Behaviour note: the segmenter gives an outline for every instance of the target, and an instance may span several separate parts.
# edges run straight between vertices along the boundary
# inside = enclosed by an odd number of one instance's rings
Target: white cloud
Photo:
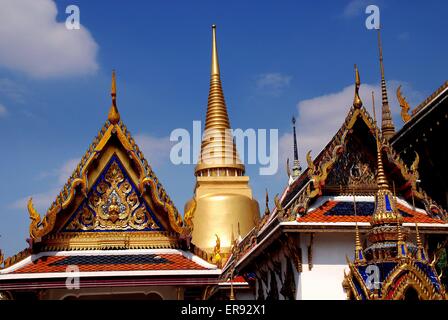
[[[281,93],[281,91],[289,86],[292,78],[291,76],[279,73],[266,73],[258,76],[256,81],[257,89],[265,93],[272,94],[276,95]]]
[[[58,168],[48,172],[43,172],[39,175],[38,179],[53,179],[56,181],[51,185],[55,186],[46,192],[31,194],[18,200],[14,202],[10,205],[11,208],[20,209],[26,209],[29,198],[32,197],[34,206],[42,215],[45,211],[54,201],[64,185],[73,172],[80,160],[74,158],[66,161]]]
[[[42,193],[38,193],[27,196],[17,200],[9,206],[10,208],[23,210],[27,210],[27,204],[31,196],[33,199],[33,204],[36,210],[41,214],[41,218],[46,212],[46,211],[51,205],[60,191],[59,189],[54,188],[49,191]]]
[[[65,20],[61,22],[56,22],[57,8],[53,0],[1,0],[0,20],[2,24],[0,30],[0,66],[23,72],[34,77],[43,78],[70,75],[90,74],[96,71],[98,67],[96,57],[98,46],[87,29],[82,24],[80,30],[68,30],[65,26]]]
[[[58,179],[59,184],[65,184],[73,172],[80,161],[80,159],[74,158],[65,162],[61,167],[56,170],[56,174]]]
[[[170,151],[174,143],[170,141],[169,137],[155,137],[145,134],[139,134],[135,136],[135,140],[138,145],[142,151],[146,159],[147,159],[151,166],[163,164],[165,161],[169,161]]]
[[[0,105],[0,117],[4,117],[7,113],[7,111],[6,107],[1,104]]]
[[[296,126],[298,138],[299,156],[303,168],[307,167],[305,158],[308,150],[312,150],[311,156],[315,158],[336,133],[343,123],[353,102],[354,92],[354,85],[350,85],[337,92],[323,95],[311,99],[300,101],[297,106],[298,112],[298,117]],[[408,97],[411,105],[421,97],[420,93],[414,90],[407,84],[399,81],[392,80],[388,82],[389,105],[395,118],[395,127],[402,125],[396,121],[400,110],[395,94],[396,89],[401,82],[403,85],[403,92]],[[362,84],[360,88],[360,95],[364,105],[370,114],[372,114],[372,103],[371,92],[375,91],[375,101],[377,113],[377,120],[380,126],[381,116],[381,90],[379,85]],[[293,145],[292,134],[288,133],[283,135],[280,139],[279,154],[279,161],[285,163],[287,157],[292,158]]]
[[[0,78],[0,93],[11,99],[15,101],[15,102],[22,103],[24,102],[24,98],[25,90],[22,86],[15,82],[11,80],[6,78],[2,78],[1,80]]]

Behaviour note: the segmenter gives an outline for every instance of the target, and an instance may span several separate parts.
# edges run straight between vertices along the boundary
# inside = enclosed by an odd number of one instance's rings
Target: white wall
[[[354,255],[354,233],[314,233],[314,238],[312,248],[312,258],[313,266],[311,272],[308,267],[308,246],[310,242],[310,234],[301,234],[301,240],[303,266],[303,270],[299,277],[297,296],[297,300],[346,300],[346,294],[343,289],[342,285],[345,269],[348,273],[348,268],[345,256],[347,255],[351,261]]]

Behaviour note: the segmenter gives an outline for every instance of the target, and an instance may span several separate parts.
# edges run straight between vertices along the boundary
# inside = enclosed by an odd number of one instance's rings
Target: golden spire
[[[115,70],[113,70],[112,75],[111,91],[112,103],[108,116],[108,119],[111,124],[116,124],[118,123],[120,119],[120,115],[117,108],[116,99],[116,79]]]
[[[233,284],[234,274],[234,270],[232,270],[231,278],[230,280],[231,284],[230,291],[230,295],[229,300],[233,301],[237,299],[236,298],[234,292]]]
[[[359,95],[359,90],[361,82],[360,81],[360,77],[358,69],[356,64],[354,65],[355,71],[355,94],[354,98],[353,105],[355,108],[361,108],[363,104],[361,99]]]
[[[375,135],[377,147],[377,167],[378,165],[377,180],[378,188],[381,190],[389,190],[389,186],[386,178],[385,175],[382,159],[381,148],[382,150],[381,142],[378,135],[378,131],[377,124],[375,107],[374,94],[373,90],[372,93],[372,97],[373,111],[375,127]]]
[[[212,50],[211,73],[209,94],[204,136],[202,141],[200,158],[196,167],[196,176],[208,170],[220,172],[216,175],[244,175],[244,166],[239,159],[236,151],[236,147],[230,129],[230,124],[223,92],[220,76],[216,35],[216,26],[212,24]],[[222,172],[218,171],[223,168]]]
[[[361,243],[358,225],[357,219],[355,222],[355,262],[364,262],[365,260],[363,253],[363,248]],[[353,189],[353,191],[353,192],[354,214],[356,218],[357,215],[356,200],[355,194]]]
[[[378,39],[379,55],[381,75],[381,79],[382,101],[382,123],[381,127],[382,131],[384,137],[388,140],[395,134],[395,130],[388,101],[387,87],[386,84],[384,72],[383,55],[380,28],[378,30]]]
[[[415,226],[416,230],[416,237],[417,247],[420,248],[418,249],[423,248],[423,246],[420,235],[418,227],[418,223],[416,222]]]

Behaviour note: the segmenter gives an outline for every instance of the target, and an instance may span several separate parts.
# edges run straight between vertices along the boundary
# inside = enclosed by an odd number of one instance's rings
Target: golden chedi
[[[197,181],[194,196],[186,205],[186,211],[194,205],[196,205],[192,220],[193,224],[192,243],[208,253],[213,253],[219,236],[221,253],[224,259],[228,254],[232,243],[232,234],[237,234],[243,238],[255,225],[259,219],[259,207],[257,201],[253,198],[251,189],[249,185],[249,177],[244,176],[245,168],[239,158],[230,128],[229,120],[221,83],[216,40],[216,26],[212,25],[212,57],[210,86],[204,136],[202,140],[200,156],[195,171]]]

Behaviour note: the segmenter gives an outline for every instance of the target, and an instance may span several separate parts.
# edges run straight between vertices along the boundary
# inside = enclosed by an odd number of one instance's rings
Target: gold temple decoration
[[[382,103],[382,121],[381,128],[383,137],[388,141],[395,133],[395,129],[391,114],[391,112],[388,100],[387,88],[385,78],[384,71],[383,56],[383,52],[381,40],[381,32],[378,28],[378,42],[379,54],[381,77]]]
[[[198,176],[209,175],[209,172],[218,174],[218,172],[223,175],[236,175],[240,176],[244,174],[245,169],[238,156],[236,151],[236,147],[230,129],[230,123],[222,87],[218,57],[218,53],[216,35],[216,26],[212,25],[212,56],[210,82],[210,87],[208,101],[207,114],[205,124],[205,130],[201,146],[201,151],[199,160],[194,173]]]
[[[120,119],[116,102],[116,77],[113,71],[111,86],[112,105],[109,112],[107,120],[58,195],[43,218],[34,208],[31,198],[28,203],[28,210],[30,217],[30,237],[36,242],[42,242],[42,248],[49,250],[112,248],[172,248],[178,246],[175,234],[184,234],[190,232],[184,226],[181,216],[145,158],[127,128]],[[67,234],[58,232],[68,216],[72,216],[79,203],[86,199],[93,184],[109,161],[112,155],[116,155],[122,163],[137,189],[133,193],[129,191],[130,180],[122,182],[119,187],[116,183],[123,177],[123,172],[116,167],[110,171],[106,182],[108,189],[99,196],[94,192],[71,226],[74,229]],[[136,201],[137,195],[143,197],[162,224],[166,232],[153,231],[149,234],[145,229],[155,226],[144,206],[135,207],[140,200]],[[109,230],[114,232],[101,233],[91,232],[85,233],[92,228],[96,230]],[[92,210],[98,214],[93,220]],[[132,233],[118,232],[132,229]],[[101,203],[102,207],[93,205]]]
[[[359,91],[361,83],[360,78],[359,71],[356,64],[354,65],[355,71],[355,94],[354,98],[353,105],[355,108],[361,108],[363,104],[361,99],[359,95]]]
[[[402,86],[400,85],[397,89],[396,93],[397,97],[397,99],[401,108],[401,117],[404,123],[408,122],[411,118],[410,111],[411,108],[410,108],[409,104],[404,96],[402,96],[401,90]]]
[[[358,221],[355,221],[355,260],[354,258],[355,263],[360,263],[358,262],[364,263],[365,261],[362,244],[361,243],[358,225]],[[354,190],[352,190],[353,195],[354,213],[355,217],[357,216],[356,197]]]
[[[67,231],[73,231],[110,230],[142,230],[148,228],[155,230],[159,228],[154,221],[137,194],[132,188],[130,183],[123,173],[117,162],[114,161],[105,175],[105,180],[100,182],[85,204],[80,209],[79,213],[71,223],[66,228]]]
[[[0,250],[0,269],[1,269],[4,262],[4,254],[2,250]]]
[[[196,183],[193,199],[185,205],[186,210],[191,207],[192,201],[197,202],[191,222],[194,227],[191,233],[193,244],[209,254],[213,254],[215,243],[215,234],[220,234],[222,256],[224,260],[230,252],[232,242],[230,238],[229,225],[235,226],[240,225],[241,233],[243,237],[256,226],[256,222],[260,219],[258,202],[253,198],[252,190],[249,185],[249,177],[244,176],[245,168],[237,153],[236,146],[231,130],[230,123],[222,87],[217,45],[216,26],[212,25],[212,45],[210,83],[205,127],[198,164],[195,169]]]
[[[116,100],[116,78],[115,71],[112,72],[112,76],[111,91],[112,103],[108,116],[108,120],[109,120],[111,124],[116,124],[118,123],[120,119],[120,115],[118,111]]]
[[[392,192],[390,191],[388,182],[386,178],[382,158],[382,146],[381,141],[379,137],[378,130],[377,126],[375,126],[375,133],[377,148],[377,181],[378,189],[376,197],[376,205],[374,213],[372,217],[372,224],[375,225],[379,224],[392,223],[402,219],[400,214],[397,211],[395,207],[395,203],[392,203]],[[374,92],[372,92],[372,104],[374,120],[376,125],[376,114],[375,107]]]
[[[222,266],[221,247],[219,235],[215,234],[216,238],[216,242],[213,253],[213,258],[212,260],[220,269]]]
[[[358,108],[352,107],[346,117],[344,122],[336,134],[323,150],[316,156],[314,161],[311,157],[311,151],[307,151],[306,158],[308,166],[306,173],[308,175],[310,182],[292,204],[294,212],[306,213],[308,204],[312,199],[321,195],[326,185],[330,171],[332,170],[344,153],[350,140],[347,138],[354,129],[355,124],[359,121],[366,125],[373,134],[375,140],[376,125],[373,119],[364,107]],[[426,210],[436,216],[447,221],[448,215],[445,210],[431,199],[417,184],[419,177],[417,166],[409,168],[408,166],[396,151],[390,145],[385,139],[381,141],[383,152],[387,154],[386,158],[389,165],[395,168],[405,182],[404,186],[413,192],[414,196],[424,204]],[[415,161],[418,166],[417,155]]]
[[[356,245],[365,256],[366,260],[361,260],[355,257],[353,264],[347,257],[347,262],[350,269],[349,275],[344,272],[344,280],[342,284],[347,293],[348,299],[365,300],[373,300],[382,299],[401,300],[406,298],[407,290],[412,287],[417,293],[420,300],[447,299],[446,291],[439,279],[435,279],[436,270],[428,261],[419,236],[417,226],[417,252],[407,249],[414,246],[407,241],[408,230],[403,227],[401,214],[397,211],[397,199],[395,191],[395,186],[393,182],[393,195],[390,190],[383,167],[381,151],[382,147],[382,141],[379,136],[377,127],[375,124],[375,133],[377,148],[377,182],[378,188],[375,198],[375,207],[371,222],[371,229],[368,234],[370,245],[363,251],[357,236]],[[371,283],[367,283],[365,279],[367,267],[373,266],[380,267],[383,263],[394,264],[392,270],[381,275],[380,282],[375,282],[375,287],[371,287]],[[376,125],[376,117],[373,91],[372,98],[374,121]]]
[[[236,299],[234,291],[233,283],[234,275],[234,268],[233,268],[231,273],[230,282],[230,295],[229,300],[231,301],[235,301]]]

